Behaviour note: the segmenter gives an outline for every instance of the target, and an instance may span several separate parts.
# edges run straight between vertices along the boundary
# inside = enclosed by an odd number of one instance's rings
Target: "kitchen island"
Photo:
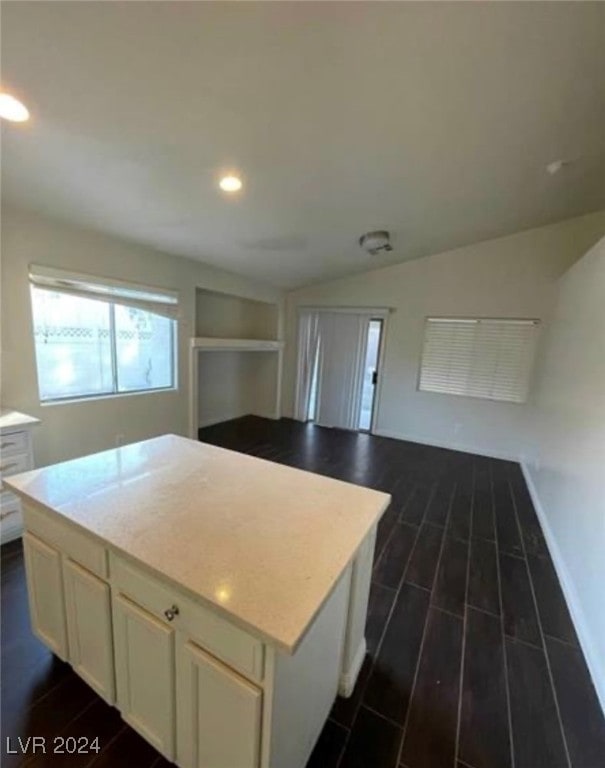
[[[350,695],[365,654],[364,634],[376,525],[391,498],[386,494],[179,437],[168,435],[12,477],[5,482],[24,500],[24,544],[32,625],[36,634],[108,702],[117,706],[123,718],[169,760],[185,768],[304,768],[337,694]]]

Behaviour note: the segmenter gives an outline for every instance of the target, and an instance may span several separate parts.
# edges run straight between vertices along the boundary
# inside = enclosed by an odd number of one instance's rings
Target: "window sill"
[[[171,393],[179,393],[179,387],[166,387],[166,388],[146,390],[140,390],[125,392],[94,395],[68,398],[59,398],[40,401],[40,406],[44,408],[52,406],[70,405],[77,404],[85,404],[91,402],[123,398],[127,398],[135,396],[144,396]]]

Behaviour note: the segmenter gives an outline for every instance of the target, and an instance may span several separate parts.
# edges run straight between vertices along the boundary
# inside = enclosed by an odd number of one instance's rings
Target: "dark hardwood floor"
[[[352,698],[337,700],[307,768],[605,768],[605,725],[520,468],[515,464],[399,441],[307,426],[288,420],[277,422],[248,417],[201,430],[201,440],[278,462],[391,492],[394,501],[379,525],[367,629],[368,653]],[[25,765],[36,766],[167,768],[168,763],[139,737],[64,664],[56,660],[30,632],[22,551],[19,543],[2,546],[2,766],[24,764],[19,756],[6,754],[6,737],[48,736],[99,736],[101,754],[68,756],[30,755]]]

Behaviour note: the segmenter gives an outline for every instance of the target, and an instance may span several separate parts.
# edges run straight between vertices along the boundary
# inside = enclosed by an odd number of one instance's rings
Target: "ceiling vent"
[[[359,240],[359,246],[371,255],[376,255],[382,252],[389,252],[393,250],[392,246],[390,243],[390,235],[388,231],[382,230],[369,232],[361,236]]]

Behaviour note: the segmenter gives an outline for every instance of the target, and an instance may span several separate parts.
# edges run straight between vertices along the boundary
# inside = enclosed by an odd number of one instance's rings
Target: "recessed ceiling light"
[[[555,175],[564,167],[570,163],[562,159],[557,159],[548,164],[546,167],[547,172],[551,175]]]
[[[220,188],[224,191],[230,193],[239,191],[243,187],[242,181],[240,178],[234,175],[228,175],[220,179],[219,184]]]
[[[28,120],[30,115],[28,110],[19,100],[7,93],[0,93],[0,117],[13,122],[23,122]]]

